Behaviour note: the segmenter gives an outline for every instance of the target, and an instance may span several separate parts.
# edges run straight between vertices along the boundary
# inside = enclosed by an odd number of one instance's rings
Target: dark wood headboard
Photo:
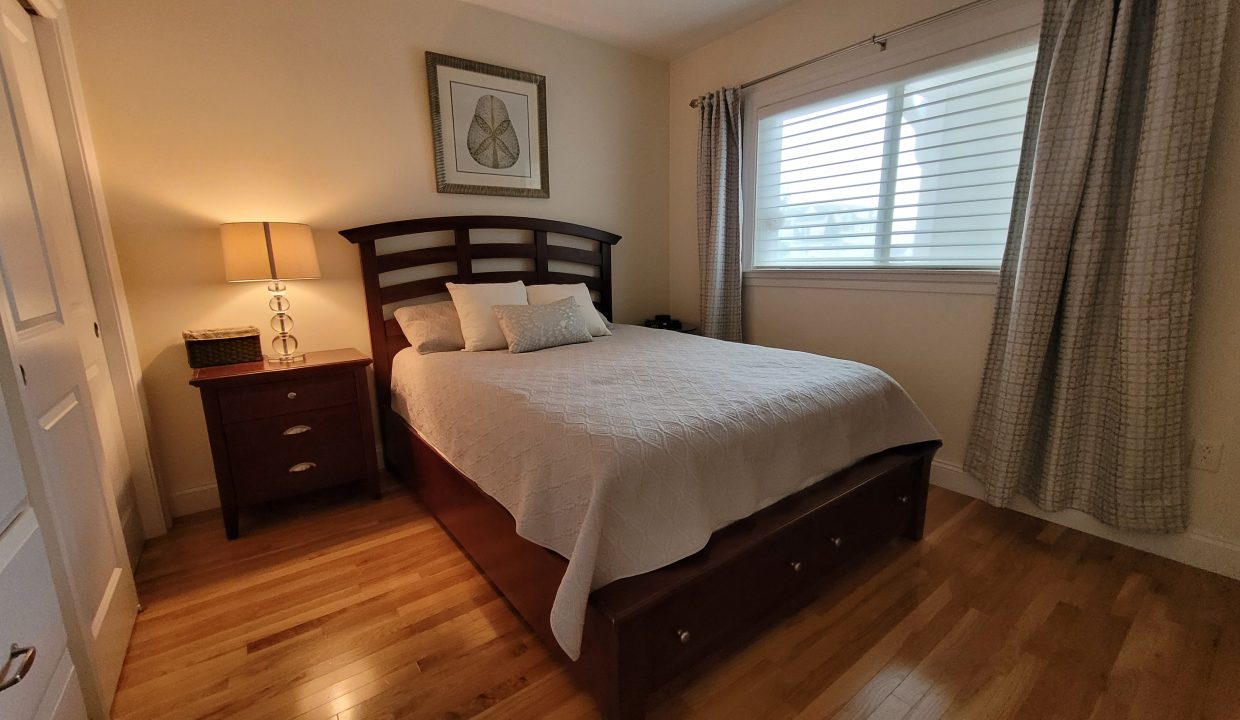
[[[344,230],[339,234],[359,246],[374,364],[377,396],[381,407],[389,406],[392,357],[409,345],[396,321],[387,317],[384,307],[398,307],[422,297],[446,293],[446,283],[521,282],[528,284],[583,283],[598,295],[597,308],[610,319],[612,306],[610,250],[621,238],[615,234],[582,225],[546,219],[510,216],[451,216],[394,221]],[[453,236],[444,244],[387,252],[375,246],[380,240],[451,230]],[[454,262],[454,274],[384,284],[384,276],[401,270]],[[474,242],[473,230],[529,231],[529,242]],[[532,261],[532,270],[475,271],[474,260],[509,259]],[[554,236],[568,236],[594,242],[593,250],[555,243]],[[550,269],[555,261],[598,268],[589,274]]]

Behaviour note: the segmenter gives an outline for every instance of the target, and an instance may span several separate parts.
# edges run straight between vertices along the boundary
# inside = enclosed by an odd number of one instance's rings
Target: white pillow
[[[506,349],[508,344],[492,309],[495,305],[527,305],[526,287],[521,281],[509,283],[446,284],[459,317],[466,351],[476,351]]]
[[[591,335],[595,337],[608,336],[612,334],[608,327],[604,318],[594,305],[588,287],[583,283],[575,284],[552,284],[532,285],[527,287],[528,304],[535,305],[545,305],[571,296],[575,299]]]

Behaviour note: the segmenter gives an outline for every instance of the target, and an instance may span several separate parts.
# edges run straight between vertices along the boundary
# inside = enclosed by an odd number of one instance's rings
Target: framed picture
[[[438,192],[542,198],[549,198],[545,76],[430,52],[426,56]]]

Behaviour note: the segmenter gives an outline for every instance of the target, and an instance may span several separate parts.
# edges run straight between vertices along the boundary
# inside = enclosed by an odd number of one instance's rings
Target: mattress
[[[577,659],[589,592],[610,582],[663,567],[701,550],[714,532],[872,454],[900,445],[939,439],[937,431],[898,384],[884,372],[863,364],[805,353],[725,342],[662,330],[616,324],[612,337],[520,355],[504,351],[418,355],[408,348],[393,358],[392,406],[425,441],[513,515],[518,535],[562,555],[569,561],[549,618],[554,634],[568,657]]]

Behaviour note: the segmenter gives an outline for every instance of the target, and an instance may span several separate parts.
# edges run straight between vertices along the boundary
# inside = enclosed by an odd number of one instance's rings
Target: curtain
[[[699,260],[701,283],[700,306],[702,335],[738,342],[742,339],[741,290],[740,173],[741,151],[741,109],[738,88],[724,88],[699,98],[699,124],[697,198]]]
[[[1190,307],[1199,206],[1220,67],[1227,0],[1047,0],[1039,54],[989,352],[965,465],[985,486],[989,503],[1005,505],[1018,493],[1047,510],[1078,509],[1121,529],[1167,533],[1185,531],[1189,517],[1183,413]]]

